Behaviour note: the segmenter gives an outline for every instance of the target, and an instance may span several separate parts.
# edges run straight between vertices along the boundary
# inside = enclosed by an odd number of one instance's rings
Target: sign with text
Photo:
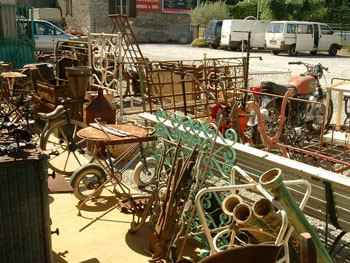
[[[149,12],[160,12],[161,10],[160,4],[161,0],[144,0],[146,1],[141,0],[137,0],[136,3],[136,11]]]
[[[163,2],[163,12],[179,13],[183,13],[191,11],[191,9],[194,9],[197,5],[198,0],[162,0]]]

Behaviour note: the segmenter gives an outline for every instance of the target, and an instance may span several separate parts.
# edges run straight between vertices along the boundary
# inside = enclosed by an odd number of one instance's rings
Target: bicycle
[[[52,170],[61,174],[69,176],[73,174],[74,171],[85,164],[93,162],[94,157],[87,154],[89,145],[86,139],[79,138],[76,133],[81,129],[88,127],[85,123],[71,118],[69,112],[68,104],[77,102],[67,98],[65,99],[59,98],[60,103],[55,110],[49,113],[38,113],[38,115],[42,120],[46,122],[40,137],[40,146],[43,151],[48,152],[53,155],[48,161],[49,166]],[[52,122],[56,122],[53,125]]]

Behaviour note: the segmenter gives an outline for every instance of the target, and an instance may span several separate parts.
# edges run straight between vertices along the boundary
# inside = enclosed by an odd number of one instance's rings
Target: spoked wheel
[[[51,127],[44,136],[44,138],[41,144],[41,149],[45,151],[52,152],[56,152],[53,156],[51,155],[48,161],[50,168],[56,172],[60,173],[64,175],[71,175],[80,167],[85,164],[92,162],[94,158],[87,153],[87,140],[78,137],[77,132],[81,129],[85,128],[86,124],[76,120],[71,120],[69,126],[67,120],[62,120]],[[70,132],[72,140],[70,142],[69,136]]]
[[[74,196],[79,200],[83,201],[87,198],[94,193],[94,197],[99,197],[102,192],[103,188],[96,191],[106,180],[106,174],[104,170],[100,166],[93,164],[86,164],[81,167],[73,173],[72,178],[71,176],[70,184],[73,188],[74,192]]]
[[[263,121],[266,127],[266,133],[269,138],[273,137],[277,134],[278,130],[278,121],[280,114],[280,104],[274,100],[266,100],[261,108],[265,109],[262,112]]]
[[[147,170],[146,168],[143,162],[144,161],[140,161],[135,168],[133,177],[134,179],[135,184],[138,186],[144,187],[150,185],[155,175],[156,169],[157,161],[154,157],[149,157],[145,159],[147,164]]]
[[[307,116],[308,121],[307,123],[307,127],[310,132],[321,132],[321,131],[323,124],[324,109],[325,109],[322,105],[318,104],[312,104],[309,112]],[[333,112],[333,102],[331,98],[328,111],[328,115],[326,118],[325,128],[326,126],[327,128],[331,121]],[[322,102],[323,102],[325,106],[326,103],[326,98],[324,98]]]

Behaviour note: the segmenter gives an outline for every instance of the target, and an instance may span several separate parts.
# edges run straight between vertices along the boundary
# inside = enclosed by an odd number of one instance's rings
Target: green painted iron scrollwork
[[[193,169],[192,174],[194,181],[193,185],[186,191],[190,191],[186,209],[183,214],[179,216],[178,224],[183,224],[179,229],[184,232],[190,219],[195,197],[200,188],[199,182],[205,176],[203,187],[207,187],[217,185],[221,186],[230,184],[230,174],[236,158],[236,153],[233,147],[237,140],[237,133],[232,129],[227,129],[223,136],[219,131],[217,141],[221,140],[220,144],[216,144],[210,160],[207,159],[214,142],[216,131],[218,128],[214,123],[205,123],[201,120],[195,119],[175,113],[168,113],[160,109],[156,115],[157,121],[156,128],[156,132],[160,141],[164,141],[167,146],[167,140],[173,143],[171,147],[181,141],[181,154],[186,157],[190,154],[189,148],[193,149],[196,144],[200,145],[199,149],[200,157],[197,159],[200,163],[198,169]],[[207,224],[214,229],[231,223],[232,218],[223,213],[221,207],[222,200],[230,193],[221,192],[223,193],[212,193],[204,196],[201,201],[201,206],[205,212]],[[189,233],[206,246],[207,246],[206,236],[197,234],[203,232],[202,225],[198,215],[196,213],[191,223],[191,225]],[[165,162],[167,165],[171,165],[174,155],[172,150],[167,156]],[[163,148],[161,149],[156,149],[155,156],[159,162]],[[207,164],[209,165],[207,173],[203,176],[204,169]],[[223,238],[220,242],[224,245],[228,242]]]

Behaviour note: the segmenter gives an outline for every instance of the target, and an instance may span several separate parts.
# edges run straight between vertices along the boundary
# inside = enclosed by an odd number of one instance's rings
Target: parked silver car
[[[56,44],[58,40],[64,39],[68,39],[72,37],[72,35],[65,32],[61,29],[53,24],[47,21],[41,20],[34,20],[34,34],[35,46],[37,51],[41,51],[45,53],[53,53],[55,50]]]

